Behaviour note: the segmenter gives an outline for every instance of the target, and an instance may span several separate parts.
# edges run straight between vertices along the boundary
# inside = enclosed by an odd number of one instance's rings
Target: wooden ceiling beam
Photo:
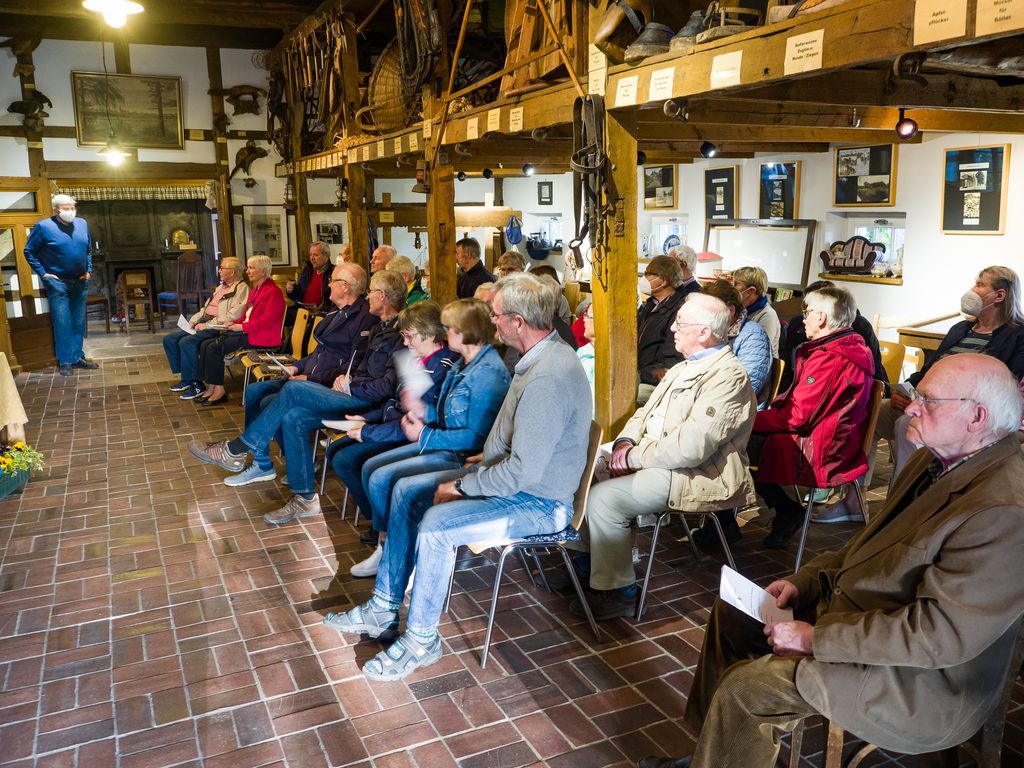
[[[181,24],[184,19],[190,25],[202,25],[218,27],[239,27],[289,30],[302,22],[311,13],[312,7],[303,7],[296,3],[265,1],[255,3],[238,0],[177,0],[172,3],[146,3],[143,14],[132,17],[125,29],[129,35],[135,27],[145,24]],[[47,27],[50,19],[70,19],[79,21],[96,19],[97,15],[85,10],[80,3],[63,0],[4,0],[3,10],[6,14],[28,16],[46,20]]]
[[[826,142],[771,142],[757,141],[753,142],[739,141],[721,141],[715,143],[720,152],[756,152],[791,153],[795,152],[822,153],[830,151],[831,145]],[[647,142],[640,139],[640,149],[649,157],[677,153],[686,154],[699,153],[702,141],[669,141]]]
[[[745,125],[741,124],[709,125],[677,123],[642,124],[637,127],[637,138],[642,141],[701,141],[726,142],[730,141],[760,143],[794,142],[805,143],[835,142],[840,143],[893,143],[896,138],[893,129],[880,130],[846,127],[823,128],[785,125]],[[907,143],[920,143],[920,134],[916,138]]]

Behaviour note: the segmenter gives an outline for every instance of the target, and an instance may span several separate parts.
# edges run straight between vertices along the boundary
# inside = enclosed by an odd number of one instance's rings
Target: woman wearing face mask
[[[1008,267],[990,266],[979,273],[973,287],[960,298],[960,309],[966,319],[954,325],[947,333],[931,361],[920,371],[907,378],[909,385],[916,386],[936,361],[963,352],[985,353],[1004,362],[1018,380],[1024,379],[1024,311],[1021,306],[1021,283],[1017,274]],[[907,418],[903,413],[911,401],[898,384],[893,389],[891,399],[883,402],[875,430],[875,439],[888,439],[893,447],[894,473],[898,473],[916,447],[907,438]],[[855,508],[857,494],[847,494],[846,499],[812,516],[812,521],[825,523],[863,520],[863,510]],[[870,469],[865,481],[869,481],[876,451],[872,450],[869,460]]]

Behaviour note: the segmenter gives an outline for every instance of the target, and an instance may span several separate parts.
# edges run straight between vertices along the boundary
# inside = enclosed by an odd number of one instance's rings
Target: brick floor
[[[370,684],[358,667],[380,648],[374,641],[352,641],[321,625],[322,613],[366,599],[372,582],[350,578],[347,568],[366,554],[351,514],[339,516],[344,489],[332,478],[323,499],[324,517],[267,529],[260,516],[285,502],[287,489],[274,483],[233,490],[222,485],[223,472],[187,458],[183,445],[190,439],[221,439],[239,433],[240,406],[204,408],[181,402],[167,390],[171,377],[152,343],[136,350],[114,334],[102,351],[103,368],[64,379],[47,370],[18,378],[30,419],[28,440],[46,453],[47,467],[18,495],[0,503],[0,765],[153,768],[165,766],[341,766],[391,768],[625,767],[649,753],[682,753],[689,742],[679,723],[717,582],[719,562],[713,554],[698,565],[669,528],[659,544],[648,611],[642,623],[622,619],[605,625],[601,643],[567,610],[569,598],[532,587],[520,563],[513,560],[501,596],[490,662],[480,669],[480,650],[496,563],[488,556],[472,558],[457,575],[450,611],[443,618],[444,660],[398,684]],[[735,554],[740,570],[762,582],[786,572],[794,554],[760,551],[763,521],[754,518]],[[1023,690],[1019,688],[1007,731],[1005,765],[1020,765]],[[842,543],[854,526],[811,527],[811,552]],[[808,729],[803,766],[820,765],[821,729]],[[864,765],[933,765],[927,757],[895,761],[876,755]],[[878,499],[888,478],[884,468],[871,495]],[[650,538],[642,533],[638,544],[645,554]]]

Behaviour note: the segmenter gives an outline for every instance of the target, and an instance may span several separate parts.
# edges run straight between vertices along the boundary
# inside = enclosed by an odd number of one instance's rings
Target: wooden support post
[[[607,112],[605,128],[609,188],[618,201],[608,226],[605,275],[607,288],[594,276],[591,282],[594,300],[596,376],[595,381],[596,414],[607,435],[616,436],[635,409],[637,386],[637,235],[637,142],[628,116],[620,116]]]
[[[213,133],[217,174],[214,180],[217,185],[217,236],[221,258],[234,256],[235,246],[233,231],[233,218],[231,212],[231,194],[229,177],[230,165],[228,157],[226,129],[219,129],[215,126],[224,124],[217,118],[225,113],[223,95],[210,95],[214,122]],[[223,88],[222,72],[219,48],[207,47],[206,52],[208,75],[211,90],[219,90]]]
[[[299,264],[303,263],[302,259],[308,251],[309,246],[313,241],[312,229],[308,207],[308,194],[307,177],[303,174],[296,173],[294,179],[296,198],[296,206],[294,212],[296,223],[296,240],[299,257]]]
[[[348,208],[349,238],[352,248],[353,261],[368,271],[369,263],[366,205],[364,199],[366,192],[366,174],[362,165],[357,162],[347,165],[348,191]]]
[[[455,197],[454,174],[450,156],[450,148],[442,147],[434,154],[428,171],[431,190],[427,199],[428,244],[430,275],[430,298],[443,306],[456,299],[456,266],[454,261],[455,245]]]

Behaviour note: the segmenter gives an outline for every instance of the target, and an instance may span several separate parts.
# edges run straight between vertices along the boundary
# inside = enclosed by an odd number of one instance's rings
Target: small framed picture
[[[942,207],[942,231],[946,234],[975,234],[1000,235],[1004,233],[1008,177],[1007,173],[1010,145],[1000,145],[950,149],[945,151],[945,165]]]
[[[865,146],[837,147],[835,153],[835,172],[834,205],[838,207],[887,207],[895,205],[895,185],[897,165],[897,146],[889,144]]]
[[[644,209],[675,209],[678,205],[677,200],[676,165],[644,166],[643,170],[644,188]]]
[[[718,219],[735,219],[739,217],[738,178],[739,167],[734,165],[730,166],[707,168],[704,172],[705,218],[710,221]]]
[[[246,258],[260,254],[268,256],[272,264],[282,266],[290,264],[287,246],[288,239],[286,213],[283,206],[265,205],[245,205],[243,209],[243,239]]]
[[[800,161],[785,163],[765,163],[760,166],[759,218],[764,219],[774,218],[789,219],[798,219],[800,168]]]
[[[553,205],[553,181],[540,181],[537,188],[538,192],[538,205]]]

